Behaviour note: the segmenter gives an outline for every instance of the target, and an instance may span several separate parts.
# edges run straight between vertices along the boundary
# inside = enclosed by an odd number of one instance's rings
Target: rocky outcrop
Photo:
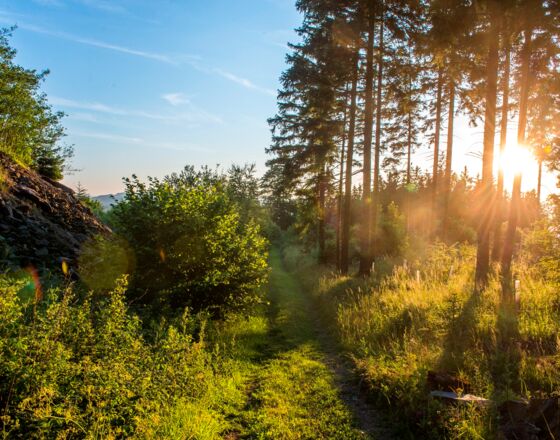
[[[77,259],[82,245],[90,236],[110,234],[110,230],[99,221],[88,208],[79,202],[71,189],[59,183],[43,178],[34,172],[17,164],[4,153],[0,152],[0,264],[5,265],[9,263],[25,267],[32,265],[36,267],[59,267],[64,260],[71,262]]]

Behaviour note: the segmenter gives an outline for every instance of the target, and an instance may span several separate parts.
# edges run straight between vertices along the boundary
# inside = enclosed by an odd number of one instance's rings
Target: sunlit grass
[[[520,282],[521,298],[519,309],[502,298],[498,278],[493,277],[488,288],[479,295],[474,294],[474,248],[437,245],[430,250],[427,259],[396,267],[391,275],[381,281],[377,278],[353,279],[319,269],[298,272],[310,287],[328,320],[332,322],[342,344],[352,356],[368,387],[381,404],[404,416],[400,419],[405,431],[418,429],[425,435],[440,439],[442,434],[455,438],[487,438],[493,436],[496,428],[494,408],[455,411],[440,407],[429,396],[426,382],[428,370],[452,373],[470,384],[470,392],[493,400],[496,405],[506,399],[552,394],[560,388],[560,357],[559,350],[560,320],[560,295],[558,286],[540,279],[520,262],[515,269]]]

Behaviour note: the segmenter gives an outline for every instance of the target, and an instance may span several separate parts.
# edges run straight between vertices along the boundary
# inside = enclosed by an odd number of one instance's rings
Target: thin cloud
[[[192,151],[208,153],[214,151],[209,148],[203,147],[199,145],[186,142],[169,142],[155,141],[139,138],[105,133],[77,132],[73,132],[72,135],[79,137],[88,138],[105,141],[129,144],[144,147],[156,149],[163,149],[177,151]]]
[[[165,122],[169,122],[214,123],[223,124],[222,119],[191,104],[189,106],[189,111],[170,115],[159,114],[136,110],[128,110],[111,106],[97,102],[82,102],[55,96],[49,98],[50,103],[56,106],[81,110],[98,112],[117,116],[130,117],[137,117]]]
[[[49,30],[42,27],[33,25],[26,23],[19,22],[17,26],[22,29],[39,34],[47,35],[63,39],[77,43],[109,50],[153,60],[169,64],[176,64],[178,63],[169,56],[165,54],[139,50],[102,41],[86,38],[63,32]],[[6,16],[0,18],[0,22],[7,23],[13,22]]]
[[[33,0],[33,2],[42,6],[52,6],[59,7],[63,6],[63,2],[59,0]]]
[[[245,78],[236,75],[218,68],[214,68],[212,71],[219,75],[248,89],[256,90],[269,95],[275,96],[276,94],[273,89],[264,88],[255,84],[251,81]]]
[[[139,138],[109,134],[101,133],[77,132],[73,132],[72,135],[80,137],[84,137],[102,140],[117,142],[129,143],[134,144],[139,144],[143,143],[143,140]]]
[[[104,0],[67,0],[71,3],[77,3],[93,9],[111,13],[127,13],[127,10],[121,5],[116,4],[112,2]],[[61,0],[31,0],[35,3],[42,6],[53,7],[61,7],[66,6],[65,2]]]
[[[99,121],[97,117],[90,113],[76,112],[69,115],[69,118],[79,121],[83,121],[93,123],[99,123]]]
[[[162,95],[162,99],[163,99],[173,106],[178,106],[184,104],[189,103],[189,99],[182,93],[176,92],[178,93],[169,93]]]
[[[114,13],[126,13],[127,11],[125,8],[112,2],[100,0],[79,0],[79,3],[92,8],[107,12]]]
[[[292,30],[278,29],[262,33],[261,36],[265,42],[271,45],[282,48],[284,50],[290,50],[288,43],[288,41],[294,41],[294,39],[298,38],[297,34]]]
[[[257,85],[250,80],[239,76],[220,68],[210,68],[203,65],[199,62],[200,57],[193,55],[182,55],[174,57],[167,54],[140,50],[98,40],[83,37],[63,32],[54,31],[27,23],[19,22],[18,27],[31,32],[47,35],[90,46],[113,51],[152,60],[171,65],[177,65],[185,63],[198,70],[204,73],[217,75],[243,87],[247,89],[257,91],[272,96],[276,95],[274,90]],[[0,18],[0,22],[7,23],[11,23],[9,16],[5,14],[5,16]]]

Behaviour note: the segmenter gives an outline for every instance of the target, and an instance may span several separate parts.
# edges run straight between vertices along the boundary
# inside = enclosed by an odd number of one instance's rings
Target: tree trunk
[[[512,290],[512,279],[511,268],[514,250],[521,198],[521,192],[522,174],[518,173],[515,177],[510,208],[507,231],[504,240],[501,269],[502,293],[506,299]],[[521,54],[521,74],[520,93],[519,116],[517,140],[519,145],[524,145],[526,141],[526,133],[529,91],[530,85],[530,72],[531,50],[532,30],[527,29],[525,33],[524,43]]]
[[[406,180],[407,187],[411,182],[411,165],[412,143],[412,113],[413,112],[409,111],[407,117],[408,115],[407,122],[407,157]]]
[[[449,205],[451,190],[452,162],[453,144],[454,124],[455,102],[455,84],[453,80],[449,83],[449,106],[447,140],[446,163],[444,189],[445,192],[444,199],[443,222],[442,235],[444,239],[448,239],[449,217]]]
[[[507,140],[507,136],[509,109],[510,75],[511,63],[511,47],[508,36],[505,48],[504,78],[503,89],[500,136],[500,156],[501,158],[506,148]],[[498,170],[496,201],[495,205],[496,207],[494,233],[494,241],[492,255],[493,261],[497,261],[501,258],[502,244],[502,239],[501,235],[505,204],[504,193],[504,172],[501,165]]]
[[[435,135],[434,144],[434,153],[432,177],[431,209],[430,234],[435,236],[437,231],[438,211],[437,207],[438,205],[437,200],[438,186],[439,164],[440,133],[441,127],[442,100],[443,84],[443,67],[440,65],[438,72],[437,86],[436,107]]]
[[[336,233],[337,231],[336,244],[336,262],[337,268],[340,272],[341,266],[341,248],[342,220],[343,188],[345,155],[346,133],[347,107],[347,88],[344,94],[344,112],[342,128],[342,137],[340,155],[339,181],[337,203],[337,226]]]
[[[406,177],[405,200],[406,222],[406,230],[408,234],[410,231],[411,197],[411,190],[410,186],[411,182],[411,165],[412,143],[412,113],[409,109],[408,115],[407,130],[407,160]]]
[[[541,203],[542,189],[542,174],[543,162],[542,157],[538,157],[538,172],[537,193],[537,200],[540,208]]]
[[[326,204],[326,191],[327,187],[326,182],[326,167],[323,159],[321,169],[318,176],[318,187],[319,191],[318,204],[318,249],[319,247],[318,259],[320,264],[326,263],[326,232],[325,234],[326,227],[325,210]]]
[[[373,120],[373,83],[374,67],[373,63],[374,53],[374,43],[375,27],[372,19],[370,19],[366,54],[365,93],[364,128],[363,161],[363,186],[362,209],[362,219],[360,233],[360,266],[359,271],[361,275],[365,275],[369,274],[371,263],[371,214],[370,216],[372,202],[371,187],[371,158],[372,142]]]
[[[359,49],[357,44],[356,51],[354,56],[353,65],[354,70],[353,72],[350,96],[349,123],[346,160],[344,206],[343,210],[342,221],[341,246],[341,263],[340,270],[342,274],[347,274],[349,269],[349,250],[350,230],[351,218],[352,196],[352,183],[353,161],[354,139],[355,133],[356,111],[357,89],[359,65]]]
[[[384,22],[382,17],[380,23],[379,46],[377,77],[376,115],[375,151],[374,163],[373,192],[371,215],[372,232],[371,241],[372,239],[371,248],[375,248],[374,244],[377,239],[377,225],[378,221],[377,216],[380,203],[380,164],[381,142],[382,100],[383,75],[384,37]]]
[[[481,193],[482,198],[478,236],[477,256],[475,278],[475,291],[480,292],[488,285],[490,239],[490,233],[493,199],[493,159],[496,118],[497,85],[499,57],[499,31],[497,23],[498,19],[494,4],[494,9],[491,13],[491,18],[488,54],[486,72],[486,101],[483,145]]]

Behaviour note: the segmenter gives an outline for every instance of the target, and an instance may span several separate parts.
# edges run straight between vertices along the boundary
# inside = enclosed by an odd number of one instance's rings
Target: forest
[[[248,157],[229,167],[185,167],[163,177],[124,177],[124,195],[107,210],[80,185],[75,192],[59,182],[72,168],[73,147],[65,142],[64,113],[56,111],[41,88],[49,74],[19,66],[11,39],[17,28],[2,29],[0,41],[0,437],[7,439],[367,439],[560,439],[560,197],[542,182],[560,171],[560,1],[550,0],[296,0],[302,21],[289,45],[275,114],[267,119],[272,136],[263,173]],[[468,163],[457,152],[473,132],[482,138]]]

